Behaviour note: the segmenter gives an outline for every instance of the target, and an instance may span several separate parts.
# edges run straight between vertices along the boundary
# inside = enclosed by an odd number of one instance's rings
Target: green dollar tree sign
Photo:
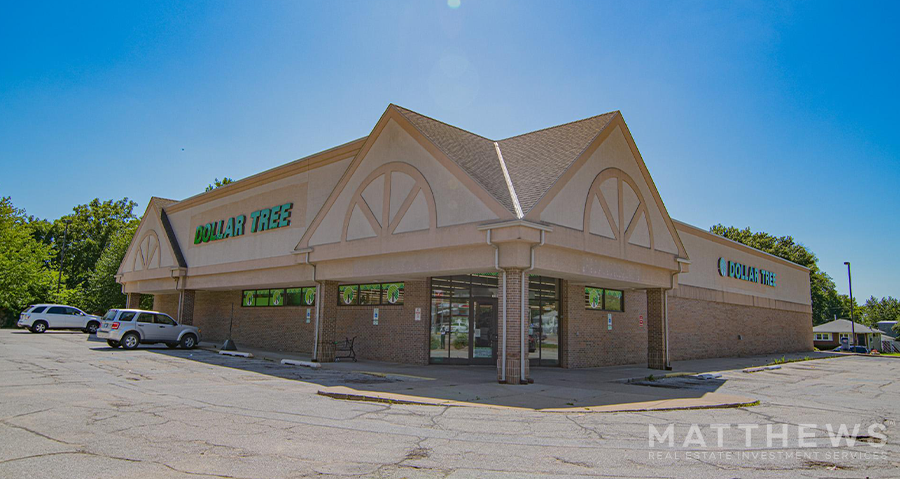
[[[350,287],[346,287],[344,290],[343,296],[343,300],[345,304],[350,304],[353,302],[354,298],[354,288]]]
[[[315,288],[310,288],[305,290],[304,300],[306,305],[312,305],[315,299],[315,295],[316,291]]]

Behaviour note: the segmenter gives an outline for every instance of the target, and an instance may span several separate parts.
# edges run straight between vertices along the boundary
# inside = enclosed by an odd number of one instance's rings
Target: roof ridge
[[[422,117],[443,125],[454,129],[477,137],[482,139],[486,141],[492,142],[497,141],[482,136],[476,133],[463,129],[459,127],[420,113],[398,105],[391,103],[390,105],[400,110],[408,112],[413,113]]]
[[[565,126],[594,119],[603,116],[617,113],[621,112],[618,110],[611,111],[589,117],[557,125],[547,127],[513,136],[500,140],[498,141],[505,141],[540,132]]]

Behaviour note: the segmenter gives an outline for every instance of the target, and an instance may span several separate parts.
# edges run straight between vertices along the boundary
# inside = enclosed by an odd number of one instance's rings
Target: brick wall
[[[179,299],[179,294],[157,294],[153,296],[153,303],[152,310],[167,314],[173,318],[177,318]]]
[[[810,313],[789,311],[675,297],[670,295],[668,299],[670,342],[670,352],[672,361],[718,357],[747,356],[761,354],[811,351],[813,347],[812,322]]]
[[[648,341],[646,307],[646,294],[642,291],[625,291],[625,312],[611,312],[585,309],[584,291],[585,285],[563,281],[563,296],[561,333],[563,344],[561,367],[577,368],[646,363]],[[613,315],[613,330],[608,330],[608,313]],[[640,325],[640,315],[644,315],[644,325]]]
[[[400,306],[379,305],[379,325],[373,325],[374,306],[337,306],[336,340],[342,340],[348,337],[356,337],[355,348],[358,358],[364,359],[412,364],[428,364],[430,313],[430,291],[428,281],[404,281],[404,304]],[[415,321],[415,307],[421,308],[421,321]],[[325,300],[337,303],[337,296]]]
[[[270,307],[241,307],[242,291],[196,291],[192,325],[200,327],[203,340],[221,342],[227,338],[232,305],[234,305],[234,320],[232,332],[232,338],[239,347],[244,346],[277,351],[310,353],[312,349],[316,307],[311,308],[310,323],[306,323],[306,307],[292,306]],[[177,310],[177,294],[175,297]]]

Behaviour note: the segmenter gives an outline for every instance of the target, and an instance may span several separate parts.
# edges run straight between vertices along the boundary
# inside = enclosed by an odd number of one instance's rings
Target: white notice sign
[[[421,308],[417,307],[416,309],[415,307],[415,321],[421,321]]]
[[[306,311],[306,316],[305,321],[307,324],[310,323],[311,317],[311,308],[307,308]]]
[[[379,308],[374,308],[373,311],[373,325],[378,325],[379,319]]]

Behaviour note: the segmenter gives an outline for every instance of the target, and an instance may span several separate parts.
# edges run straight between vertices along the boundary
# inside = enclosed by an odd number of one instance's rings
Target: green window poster
[[[339,286],[339,295],[340,303],[344,305],[350,305],[357,304],[358,298],[358,285],[346,285],[344,286]]]
[[[382,291],[382,304],[400,305],[403,304],[404,283],[386,283],[381,285]]]
[[[245,306],[254,306],[255,304],[255,291],[244,291],[243,294],[243,298],[242,305]]]
[[[588,309],[603,309],[603,290],[598,288],[592,288],[586,287],[585,289],[586,301]]]

